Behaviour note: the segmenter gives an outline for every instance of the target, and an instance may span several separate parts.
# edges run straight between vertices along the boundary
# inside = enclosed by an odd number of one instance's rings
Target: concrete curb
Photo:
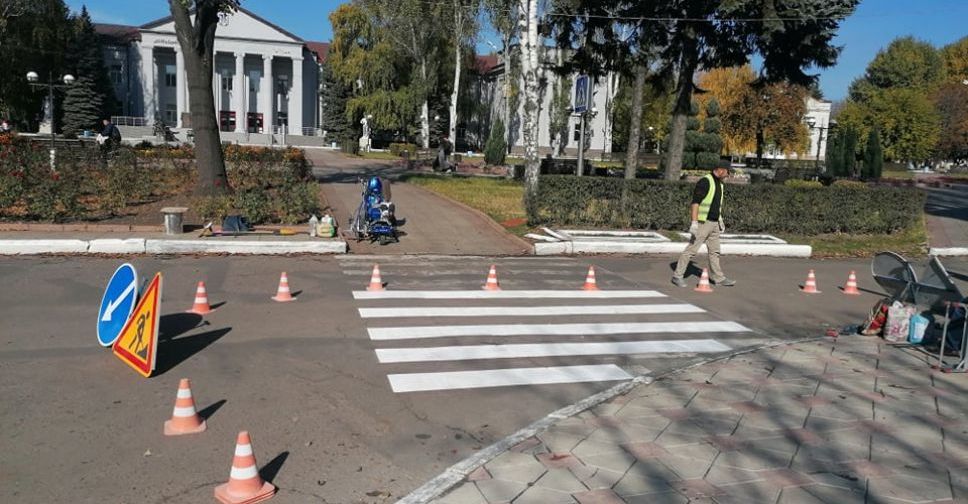
[[[89,240],[67,239],[7,240],[0,240],[0,255],[84,254],[239,254],[262,255],[306,254],[346,254],[347,246],[343,240],[311,241],[243,241],[164,240],[140,238],[128,239],[97,239]]]
[[[789,341],[777,341],[739,350],[696,362],[655,375],[651,373],[637,376],[626,382],[619,384],[555,411],[455,464],[399,500],[396,504],[426,504],[443,495],[465,479],[470,473],[494,459],[517,444],[550,428],[560,421],[573,416],[625,393],[640,385],[649,385],[659,379],[690,369],[718,361],[778,346],[800,344],[823,339],[825,337],[816,337]]]
[[[534,243],[535,255],[584,254],[680,254],[686,247],[688,242],[638,243],[628,243],[601,241],[587,241],[583,240],[552,243]],[[736,255],[808,258],[812,255],[812,248],[808,245],[778,244],[737,244],[723,243],[720,251],[724,255]],[[704,253],[706,249],[704,244],[700,249],[700,253]]]
[[[929,249],[929,255],[940,256],[968,256],[968,247],[933,247]]]

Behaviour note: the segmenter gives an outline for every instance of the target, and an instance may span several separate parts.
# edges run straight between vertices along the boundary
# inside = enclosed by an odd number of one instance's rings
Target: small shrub
[[[867,188],[868,184],[862,181],[847,179],[839,179],[835,181],[830,185],[840,187],[863,188]]]
[[[417,147],[415,144],[405,143],[390,143],[388,149],[390,153],[395,156],[403,157],[405,152],[412,160],[415,156],[417,151]]]
[[[319,184],[314,181],[295,181],[281,190],[282,194],[278,194],[276,199],[278,203],[277,212],[279,221],[288,224],[300,223],[306,221],[311,214],[318,214],[320,209],[319,198]]]
[[[489,165],[504,165],[507,149],[504,123],[499,119],[497,119],[491,129],[484,151],[485,163]]]
[[[253,224],[260,224],[268,222],[272,215],[272,210],[269,196],[266,191],[257,187],[245,190],[237,191],[235,195],[234,202],[235,207]]]
[[[819,181],[808,180],[792,179],[788,179],[782,184],[786,187],[799,189],[808,188],[816,188],[823,187],[823,184]]]
[[[196,213],[204,219],[213,221],[219,224],[233,209],[233,200],[231,196],[224,195],[222,196],[206,196],[197,198],[192,202],[192,206]]]

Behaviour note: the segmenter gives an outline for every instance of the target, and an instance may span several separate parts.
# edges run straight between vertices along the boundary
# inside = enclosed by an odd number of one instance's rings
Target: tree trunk
[[[421,141],[423,149],[429,149],[430,145],[429,103],[427,98],[425,95],[421,107],[421,115],[420,119],[421,133]],[[427,69],[426,60],[421,60],[421,74],[424,83],[426,83],[427,77]]]
[[[755,136],[755,147],[756,151],[757,167],[762,167],[763,155],[765,141],[763,129],[758,127]]]
[[[218,23],[217,10],[213,7],[205,7],[197,9],[194,25],[184,4],[179,0],[168,0],[176,27],[176,33],[184,58],[188,84],[190,109],[195,146],[195,154],[198,176],[194,193],[201,196],[212,196],[230,193],[226,172],[214,102],[213,86],[214,46],[215,31]]]
[[[511,76],[510,37],[505,35],[502,40],[503,46],[502,46],[504,61],[503,83],[504,91],[503,114],[503,119],[505,128],[506,154],[510,154],[512,146],[511,124],[510,120],[511,116],[510,105],[510,92],[511,88],[510,81]]]
[[[626,152],[625,179],[634,179],[639,163],[639,154],[643,101],[646,73],[646,67],[643,63],[636,68],[632,99],[631,120]]]
[[[682,61],[676,89],[676,99],[673,111],[665,171],[665,180],[678,180],[681,174],[685,141],[685,135],[688,115],[691,109],[691,103],[693,88],[693,76],[698,64],[698,44],[693,31],[690,30],[684,43]]]
[[[540,50],[538,32],[538,0],[522,0],[522,6],[525,10],[525,14],[521,19],[522,37],[521,50],[524,96],[523,133],[525,146],[525,208],[531,208],[538,189],[538,181],[540,169],[540,162],[538,154],[538,126],[537,115],[539,111],[538,95],[539,79],[539,54]]]
[[[455,24],[454,28],[455,32],[455,66],[453,87],[450,101],[449,128],[449,136],[456,148],[457,139],[456,135],[458,102],[460,89],[461,63],[461,43],[463,35],[463,15],[459,1],[455,0],[454,5],[455,12],[454,16]]]

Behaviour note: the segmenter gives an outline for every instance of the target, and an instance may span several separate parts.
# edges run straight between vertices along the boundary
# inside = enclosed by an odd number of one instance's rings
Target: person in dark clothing
[[[729,173],[729,162],[722,159],[712,171],[697,182],[690,207],[691,214],[690,243],[680,256],[672,280],[673,284],[680,287],[688,287],[683,277],[691,261],[702,245],[706,244],[708,250],[710,275],[712,282],[722,286],[733,286],[737,282],[726,277],[721,268],[719,259],[720,253],[720,235],[725,229],[723,218],[724,194],[723,180]]]
[[[453,149],[453,146],[449,140],[448,136],[444,135],[441,139],[439,144],[437,157],[435,165],[439,168],[440,171],[448,172],[453,170],[453,169],[449,161],[449,157]]]
[[[119,129],[108,119],[106,118],[101,121],[103,126],[100,133],[101,139],[99,139],[104,150],[111,150],[119,146],[121,142],[121,134]]]

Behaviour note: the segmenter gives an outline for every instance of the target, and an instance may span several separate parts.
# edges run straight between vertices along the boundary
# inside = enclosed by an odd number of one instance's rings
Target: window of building
[[[233,77],[230,75],[222,75],[221,80],[221,87],[222,91],[229,92],[233,90]]]
[[[177,86],[177,73],[175,65],[165,65],[165,86],[173,88]]]
[[[175,104],[168,103],[165,108],[164,115],[164,119],[167,124],[171,125],[176,124],[177,116],[177,105]]]
[[[110,79],[113,84],[118,85],[123,85],[123,80],[122,65],[111,65],[109,72]]]
[[[577,121],[574,125],[573,134],[573,141],[576,142],[580,142],[581,138],[581,123]]]

